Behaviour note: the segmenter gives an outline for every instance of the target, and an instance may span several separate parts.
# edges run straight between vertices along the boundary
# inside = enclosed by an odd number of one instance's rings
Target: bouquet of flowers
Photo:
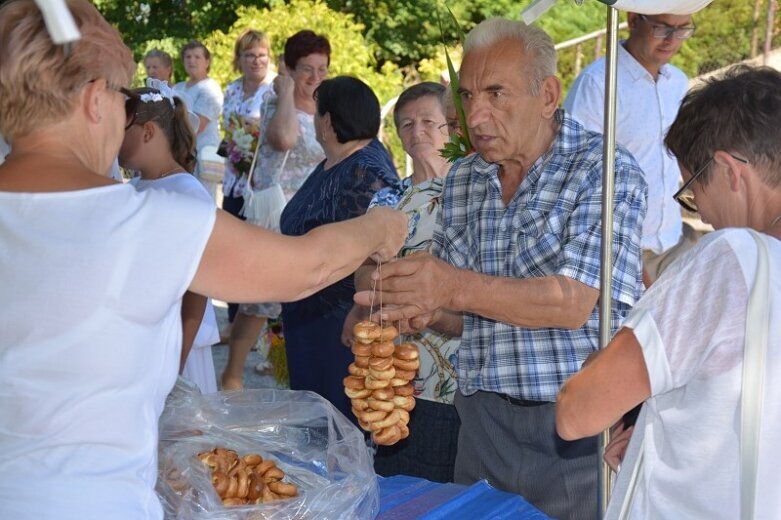
[[[258,122],[253,119],[244,118],[234,113],[231,116],[225,137],[226,147],[225,153],[227,158],[236,174],[240,178],[244,176],[249,176],[253,158],[260,136],[260,130]]]

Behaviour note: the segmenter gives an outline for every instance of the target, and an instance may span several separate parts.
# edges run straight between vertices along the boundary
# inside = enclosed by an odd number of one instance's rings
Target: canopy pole
[[[611,338],[611,312],[612,272],[613,268],[612,253],[614,192],[616,141],[615,137],[616,113],[617,40],[618,36],[619,15],[616,9],[607,7],[607,41],[606,54],[603,162],[601,262],[600,307],[600,348],[606,347]],[[599,518],[604,518],[611,491],[611,470],[603,460],[604,450],[610,440],[610,433],[608,429],[599,436],[598,451],[599,456],[598,501]]]

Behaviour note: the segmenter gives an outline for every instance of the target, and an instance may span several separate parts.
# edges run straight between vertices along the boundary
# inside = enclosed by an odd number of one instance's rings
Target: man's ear
[[[627,20],[628,28],[631,30],[629,31],[634,30],[637,24],[638,20],[638,13],[631,12],[627,12]]]
[[[546,119],[552,119],[557,109],[558,109],[561,96],[561,86],[557,76],[548,76],[543,80],[540,93],[543,103],[542,117]]]

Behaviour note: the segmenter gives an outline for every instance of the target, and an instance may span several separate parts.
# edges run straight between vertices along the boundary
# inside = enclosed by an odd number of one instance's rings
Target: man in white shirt
[[[634,155],[644,173],[648,186],[648,206],[643,228],[642,242],[645,285],[650,285],[672,261],[694,242],[683,229],[680,208],[672,198],[679,186],[680,172],[676,159],[669,154],[663,144],[665,133],[676,117],[680,103],[688,88],[688,79],[681,70],[669,64],[670,59],[680,48],[684,40],[694,35],[694,26],[691,16],[666,14],[649,16],[628,12],[627,19],[631,35],[618,46],[617,103],[616,139]],[[590,65],[580,74],[572,86],[564,103],[566,111],[590,130],[603,133],[604,104],[605,58],[601,58]]]

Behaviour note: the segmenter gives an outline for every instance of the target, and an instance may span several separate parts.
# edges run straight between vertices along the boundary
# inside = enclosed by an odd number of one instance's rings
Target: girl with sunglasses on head
[[[213,203],[212,197],[199,181],[191,174],[195,166],[195,138],[191,118],[184,103],[164,81],[148,80],[147,84],[156,86],[135,89],[128,92],[126,103],[127,126],[124,140],[119,152],[120,165],[140,172],[140,176],[133,178],[130,182],[138,191],[153,190],[164,190],[181,193]],[[211,350],[211,346],[220,341],[215,313],[210,300],[204,296],[187,291],[182,299],[182,346],[180,372],[183,376],[197,385],[203,394],[217,392],[216,378]]]

